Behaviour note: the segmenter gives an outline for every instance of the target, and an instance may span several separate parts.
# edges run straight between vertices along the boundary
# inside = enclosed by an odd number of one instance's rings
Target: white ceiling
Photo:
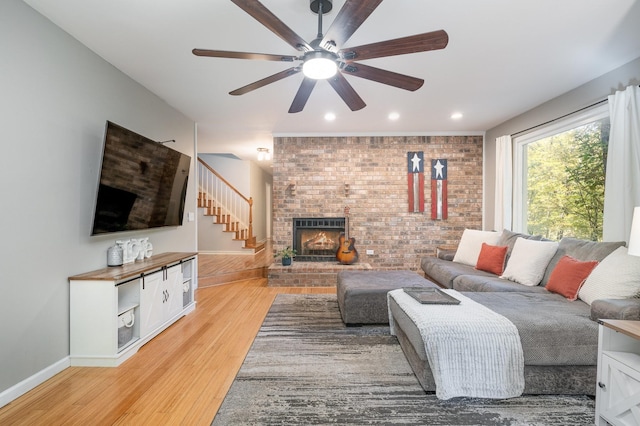
[[[449,45],[443,50],[369,60],[362,63],[425,79],[425,85],[414,93],[351,76],[346,77],[368,106],[352,113],[326,81],[318,82],[303,112],[295,114],[286,113],[303,78],[301,73],[241,96],[229,96],[228,92],[290,67],[290,63],[197,57],[190,52],[194,48],[294,55],[298,52],[228,0],[23,0],[109,62],[198,123],[199,152],[236,154],[239,158],[255,160],[257,147],[272,147],[272,136],[287,134],[417,134],[482,132],[640,56],[640,0],[387,0],[380,5],[343,47],[349,47],[442,29],[449,34]],[[308,42],[316,38],[317,18],[309,9],[309,0],[261,0],[264,5]],[[335,0],[333,11],[325,17],[324,28],[328,28],[345,0]],[[326,112],[336,113],[336,121],[328,122],[322,118]],[[449,118],[455,111],[465,114],[459,121]],[[396,122],[387,119],[389,112],[401,114]]]

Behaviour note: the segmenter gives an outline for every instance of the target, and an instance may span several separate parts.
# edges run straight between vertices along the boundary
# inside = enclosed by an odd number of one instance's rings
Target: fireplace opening
[[[332,261],[337,260],[335,256],[339,246],[340,234],[344,232],[345,228],[345,217],[339,218],[297,218],[293,219],[293,247],[297,253],[295,259],[298,261]]]

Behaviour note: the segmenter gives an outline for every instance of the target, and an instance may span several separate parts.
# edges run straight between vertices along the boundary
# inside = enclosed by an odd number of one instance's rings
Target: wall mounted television
[[[107,121],[106,125],[101,169],[93,220],[92,235],[182,225],[191,157],[138,134],[114,123]]]

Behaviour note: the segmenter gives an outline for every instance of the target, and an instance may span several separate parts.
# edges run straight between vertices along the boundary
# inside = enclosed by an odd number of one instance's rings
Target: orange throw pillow
[[[565,254],[558,262],[551,274],[547,284],[546,289],[552,292],[560,294],[572,301],[577,299],[578,292],[588,276],[598,263],[597,261],[580,261]]]
[[[499,275],[503,273],[505,261],[508,249],[508,246],[494,246],[486,243],[482,243],[480,253],[476,264],[475,269],[484,271]]]

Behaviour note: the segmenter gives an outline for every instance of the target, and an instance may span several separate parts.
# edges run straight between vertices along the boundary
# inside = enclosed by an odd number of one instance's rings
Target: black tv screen
[[[170,226],[178,226],[182,225],[191,157],[170,148],[111,122],[107,121],[106,126],[102,162],[93,222],[92,235]]]

